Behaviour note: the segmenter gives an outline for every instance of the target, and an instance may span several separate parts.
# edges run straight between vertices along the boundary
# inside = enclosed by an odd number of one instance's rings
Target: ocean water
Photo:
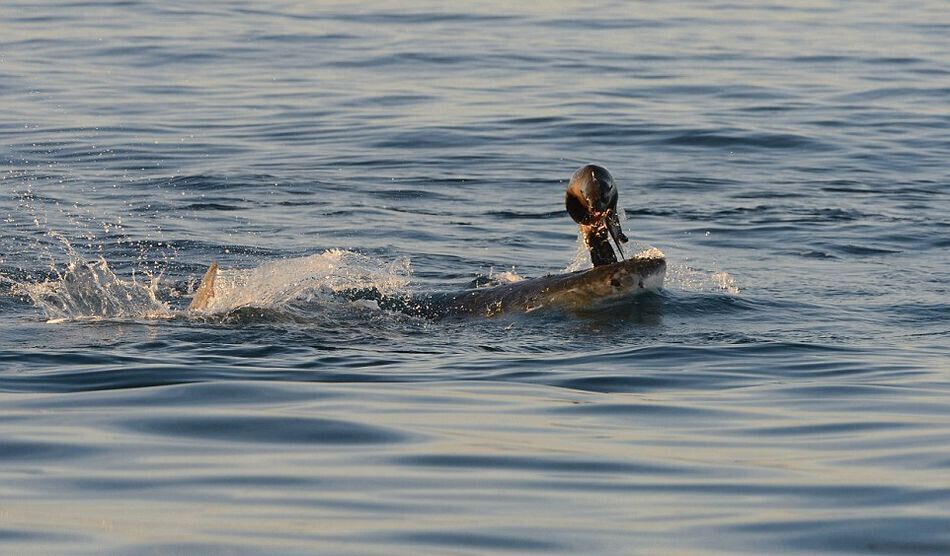
[[[7,554],[571,554],[950,553],[950,10],[945,2],[474,2],[15,1],[0,3],[0,480],[0,552]],[[608,304],[480,318],[425,318],[343,299],[333,292],[365,287],[396,295],[456,292],[474,280],[505,282],[585,267],[575,226],[564,210],[564,190],[573,171],[589,161],[608,167],[618,182],[631,253],[657,247],[668,259],[665,289]],[[184,311],[210,262],[219,262],[228,290],[213,312]]]

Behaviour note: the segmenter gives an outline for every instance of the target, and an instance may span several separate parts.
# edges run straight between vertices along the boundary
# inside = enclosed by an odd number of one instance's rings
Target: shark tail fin
[[[218,264],[214,261],[205,273],[193,298],[187,309],[189,311],[202,310],[206,309],[210,299],[214,297],[214,285],[218,270]]]

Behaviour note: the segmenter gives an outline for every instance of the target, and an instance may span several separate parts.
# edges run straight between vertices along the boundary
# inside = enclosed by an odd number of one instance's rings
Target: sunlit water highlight
[[[944,554],[950,552],[950,337],[947,65],[950,24],[945,3],[596,3],[544,5],[501,3],[215,3],[83,2],[0,4],[0,147],[0,553],[21,554],[817,553]],[[588,263],[563,204],[566,179],[587,161],[605,165],[618,180],[630,256],[656,246],[669,261],[664,290],[597,306],[440,320],[392,311],[338,294],[367,288],[395,295],[445,293],[584,268]],[[211,261],[221,264],[220,289],[206,312],[184,310]]]

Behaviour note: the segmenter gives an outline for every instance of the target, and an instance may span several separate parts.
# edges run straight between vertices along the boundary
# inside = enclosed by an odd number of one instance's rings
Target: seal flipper
[[[210,299],[214,297],[214,285],[218,270],[218,264],[214,261],[205,273],[197,290],[192,300],[187,309],[188,311],[203,310],[207,307]]]
[[[582,226],[585,243],[590,253],[592,263],[594,267],[602,266],[612,264],[617,262],[616,254],[608,239],[608,228],[605,226],[598,227],[590,226]]]

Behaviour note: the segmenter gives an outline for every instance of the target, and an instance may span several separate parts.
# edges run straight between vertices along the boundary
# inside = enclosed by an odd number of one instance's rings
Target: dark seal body
[[[617,263],[617,254],[609,240],[611,236],[622,259],[623,253],[620,244],[628,241],[621,229],[617,210],[618,194],[617,187],[611,174],[604,167],[588,164],[579,169],[574,173],[566,191],[565,200],[566,209],[574,221],[578,223],[583,237],[590,254],[594,267]]]

